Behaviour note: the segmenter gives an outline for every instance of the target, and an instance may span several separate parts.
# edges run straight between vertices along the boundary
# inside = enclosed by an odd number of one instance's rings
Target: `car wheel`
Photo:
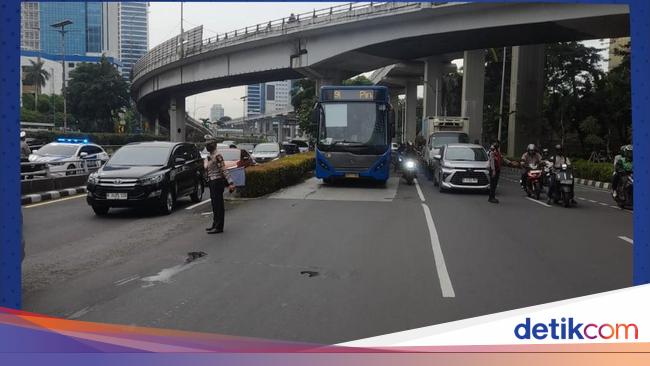
[[[108,211],[109,211],[110,207],[106,206],[101,206],[93,205],[92,208],[94,212],[97,216],[103,216],[107,215]]]
[[[161,195],[160,210],[162,214],[168,215],[172,212],[174,204],[174,197],[171,189],[169,189],[164,193],[166,194]]]
[[[76,173],[76,169],[75,165],[72,164],[67,167],[65,175],[68,176],[75,175]]]
[[[192,202],[197,203],[201,201],[204,193],[204,184],[199,180],[197,180],[195,187],[194,193],[192,193],[190,197]]]

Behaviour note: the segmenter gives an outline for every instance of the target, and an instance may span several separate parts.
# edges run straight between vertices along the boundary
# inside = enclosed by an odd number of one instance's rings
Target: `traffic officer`
[[[222,233],[224,228],[224,220],[225,212],[223,194],[225,186],[228,186],[230,193],[234,192],[235,186],[225,166],[224,160],[221,154],[217,150],[217,141],[213,136],[206,135],[206,148],[209,154],[204,161],[204,165],[206,172],[207,180],[210,192],[210,196],[213,214],[213,225],[205,230],[210,234]]]
[[[500,175],[501,167],[503,160],[499,149],[500,147],[499,142],[495,141],[490,147],[488,158],[489,164],[489,172],[490,180],[489,197],[488,201],[491,203],[499,203],[499,200],[495,198],[496,190],[497,186]]]

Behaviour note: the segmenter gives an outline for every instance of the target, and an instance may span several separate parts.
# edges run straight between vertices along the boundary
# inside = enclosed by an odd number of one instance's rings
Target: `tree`
[[[44,69],[44,62],[39,59],[36,62],[30,59],[30,65],[26,67],[25,76],[25,82],[30,85],[34,85],[36,88],[34,109],[38,109],[38,96],[40,95],[42,86],[45,86],[46,82],[50,77],[50,73]]]
[[[67,95],[68,105],[71,113],[79,122],[79,126],[82,131],[114,132],[115,122],[120,112],[130,105],[128,86],[116,68],[108,62],[106,58],[102,57],[99,63],[80,63],[70,74],[70,78],[67,89]]]
[[[372,81],[367,78],[367,77],[363,75],[361,75],[357,76],[357,77],[345,80],[342,83],[342,85],[349,86],[370,85],[373,85]]]
[[[317,133],[317,128],[312,124],[311,117],[311,112],[317,100],[316,95],[315,82],[308,79],[300,79],[294,83],[294,85],[291,91],[291,102],[297,117],[300,129],[306,133],[312,139],[316,137]]]

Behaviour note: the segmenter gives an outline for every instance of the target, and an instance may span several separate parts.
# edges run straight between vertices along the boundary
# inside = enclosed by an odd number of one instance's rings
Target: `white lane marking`
[[[41,206],[54,203],[65,201],[78,198],[85,197],[86,197],[86,194],[79,194],[79,195],[62,198],[54,200],[51,200],[43,202],[27,205],[23,206],[23,208],[29,208]]]
[[[631,244],[633,244],[633,240],[625,236],[618,236],[618,238]]]
[[[599,205],[605,206],[609,206],[608,205],[607,203],[599,202]]]
[[[124,279],[119,280],[113,283],[117,286],[121,286],[127,283],[135,280],[140,278],[140,276],[139,275],[135,275]]]
[[[592,203],[597,203],[597,201],[589,199],[588,201]]]
[[[209,212],[204,212],[200,214],[202,215],[211,215],[212,213],[210,210]]]
[[[190,210],[194,208],[204,204],[210,201],[210,199],[206,199],[206,200],[200,202],[193,205],[189,206],[184,209],[189,210]]]
[[[421,203],[425,215],[430,237],[431,244],[434,256],[434,259],[443,297],[451,298],[455,297],[455,293],[447,270],[443,254],[435,225],[432,218],[429,208],[425,203]]]
[[[425,199],[422,191],[419,185],[419,183],[417,179],[414,179],[415,184],[418,195],[422,202],[425,202]]]
[[[534,199],[530,197],[526,197],[526,199],[532,202],[534,202],[538,204],[542,205],[546,207],[552,207],[552,206],[547,204],[544,202],[537,200]]]
[[[585,201],[586,199],[582,197],[576,197],[580,200]]]
[[[80,317],[86,314],[90,311],[90,307],[86,307],[76,312],[69,316],[68,315],[68,319],[75,319]]]

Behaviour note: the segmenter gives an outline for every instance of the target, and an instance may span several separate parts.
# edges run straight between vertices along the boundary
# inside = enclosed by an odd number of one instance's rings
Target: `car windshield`
[[[319,142],[323,145],[349,144],[354,145],[386,145],[385,138],[385,132],[386,124],[383,117],[383,113],[378,113],[379,104],[364,102],[352,102],[350,103],[323,103],[324,116],[320,131]]]
[[[488,159],[487,155],[484,149],[479,147],[448,147],[445,153],[445,159],[453,161],[487,161]]]
[[[239,161],[241,156],[240,150],[237,150],[230,149],[226,150],[217,150],[218,153],[222,155],[223,159],[226,161]]]
[[[446,144],[457,143],[468,143],[469,141],[468,135],[463,133],[441,133],[437,134],[434,134],[432,138],[432,144],[435,149]]]
[[[250,144],[244,143],[243,144],[239,144],[236,146],[240,149],[247,150],[253,150],[254,148],[254,144]]]
[[[291,143],[292,143],[299,147],[307,148],[308,146],[307,142],[299,140],[292,140]]]
[[[107,165],[118,166],[163,166],[167,164],[169,157],[170,147],[160,146],[126,146],[117,150],[107,163]]]
[[[279,147],[277,144],[273,143],[262,143],[264,144],[259,144],[254,148],[253,153],[278,153],[279,151]]]
[[[40,155],[46,155],[67,156],[73,156],[76,152],[78,148],[78,145],[72,145],[64,144],[52,143],[44,146],[39,149],[36,153]]]

